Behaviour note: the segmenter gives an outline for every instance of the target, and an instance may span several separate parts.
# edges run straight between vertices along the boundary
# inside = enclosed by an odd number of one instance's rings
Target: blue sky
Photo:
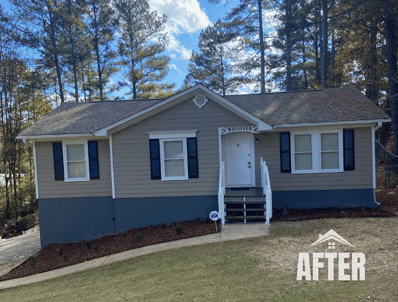
[[[188,71],[189,60],[191,51],[198,51],[197,43],[200,31],[220,19],[224,18],[229,11],[238,4],[239,0],[223,0],[227,3],[215,4],[210,3],[206,0],[148,0],[152,11],[155,10],[160,14],[165,14],[168,18],[166,30],[170,38],[170,42],[166,50],[165,54],[171,57],[169,73],[165,81],[167,83],[175,83],[177,88],[181,86]],[[7,11],[10,7],[9,2],[4,0],[0,3]],[[124,94],[121,90],[117,95],[123,98]]]

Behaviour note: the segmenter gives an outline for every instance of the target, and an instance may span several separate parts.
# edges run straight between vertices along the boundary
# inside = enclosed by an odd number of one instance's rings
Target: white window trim
[[[150,139],[160,139],[183,138],[196,137],[196,132],[197,134],[198,130],[179,130],[175,131],[161,131],[147,132],[147,135],[148,133]]]
[[[79,141],[64,141],[62,142],[63,154],[64,174],[64,180],[65,182],[86,181],[90,181],[89,167],[88,150],[88,145],[87,140],[81,140]],[[68,171],[67,151],[66,146],[69,145],[73,145],[76,144],[82,144],[84,145],[85,155],[86,173],[86,177],[84,178],[69,178]]]
[[[197,130],[177,130],[175,131],[161,131],[147,132],[150,139],[159,139],[160,150],[161,172],[161,181],[178,180],[189,180],[188,169],[188,165],[187,142],[187,138],[196,137]],[[184,176],[174,177],[165,177],[165,169],[164,142],[169,142],[172,141],[183,141],[184,163]]]
[[[337,129],[335,130],[317,130],[299,131],[291,132],[291,156],[292,174],[320,173],[335,173],[344,172],[343,142],[343,129]],[[321,135],[326,133],[338,133],[339,155],[339,169],[321,169]],[[303,135],[305,134],[311,134],[312,152],[312,170],[295,170],[295,154],[294,137],[297,135]]]
[[[168,139],[159,139],[160,147],[161,172],[161,180],[163,181],[176,180],[188,180],[188,166],[187,145],[187,139],[185,138],[172,138]],[[184,162],[184,176],[180,176],[166,177],[165,172],[165,165],[164,146],[164,142],[172,142],[175,141],[182,141],[183,145],[183,150],[184,158],[183,156]]]

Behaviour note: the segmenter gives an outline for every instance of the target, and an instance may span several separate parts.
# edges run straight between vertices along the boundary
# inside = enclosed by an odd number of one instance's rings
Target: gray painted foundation
[[[308,206],[313,208],[320,207],[334,207],[338,206],[343,207],[359,207],[363,206],[376,207],[377,205],[373,200],[373,189],[358,189],[356,190],[330,190],[308,191],[276,191],[272,192],[273,204],[273,208],[282,208],[287,205],[291,208],[308,208]]]
[[[210,212],[214,210],[218,210],[218,196],[189,196],[184,197],[145,198],[127,199],[112,199],[112,197],[78,198],[39,199],[39,211],[41,246],[42,248],[51,243],[75,242],[80,241],[89,240],[110,234],[119,233],[122,229],[127,230],[134,228],[142,227],[164,223],[176,222],[195,219],[203,216],[207,218]]]

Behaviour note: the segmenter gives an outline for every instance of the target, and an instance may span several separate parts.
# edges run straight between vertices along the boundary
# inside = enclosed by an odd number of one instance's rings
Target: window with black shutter
[[[150,144],[150,154],[151,174],[151,179],[161,179],[161,169],[160,156],[159,139],[151,139],[149,140]]]
[[[194,137],[192,138],[187,138],[187,142],[188,162],[188,172],[189,178],[199,178],[198,167],[197,144],[197,139],[198,138]]]
[[[54,142],[53,145],[53,152],[54,164],[54,168],[55,180],[58,181],[60,180],[64,180],[64,176],[63,159],[63,155],[62,142]]]
[[[288,132],[283,132],[281,133],[280,134],[280,157],[281,173],[291,173],[291,161],[290,140],[290,133]]]
[[[98,141],[89,141],[88,144],[89,161],[90,179],[100,179],[99,168],[98,149]]]
[[[354,137],[354,129],[346,129],[343,131],[343,135],[344,155],[344,170],[347,171],[351,170],[355,170],[355,158]]]

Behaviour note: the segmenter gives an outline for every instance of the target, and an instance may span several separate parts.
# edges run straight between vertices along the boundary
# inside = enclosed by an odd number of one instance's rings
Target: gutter
[[[374,132],[372,134],[373,141],[372,142],[373,146],[373,150],[375,150],[375,135],[376,131],[380,129],[382,126],[382,122],[378,122],[377,126],[374,128]],[[373,196],[374,202],[378,205],[376,206],[380,206],[380,203],[377,202],[376,197],[376,191],[375,193],[376,188],[374,188],[373,192]],[[373,160],[375,161],[376,160],[375,158],[375,154],[373,154],[374,158]],[[376,177],[376,175],[373,176]]]
[[[28,142],[26,138],[23,138],[23,143],[24,143],[29,146],[33,148],[33,144],[29,142]]]

